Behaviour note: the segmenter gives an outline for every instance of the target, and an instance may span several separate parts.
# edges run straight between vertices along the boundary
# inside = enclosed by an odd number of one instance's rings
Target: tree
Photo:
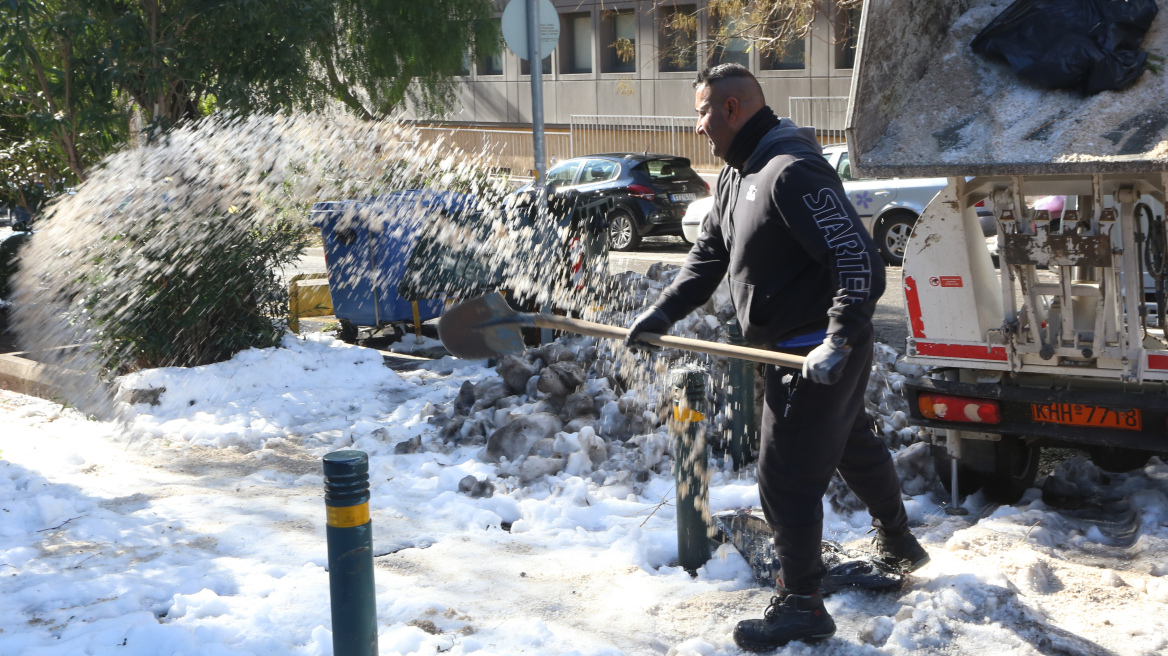
[[[119,115],[114,89],[105,75],[106,61],[100,52],[107,39],[107,27],[67,0],[6,0],[0,4],[0,128],[4,133],[3,149],[6,159],[19,165],[22,174],[45,176],[42,183],[53,183],[68,177],[84,182],[88,162],[109,150],[118,139],[123,118]],[[19,197],[20,180],[6,180],[9,185],[16,184]]]
[[[807,36],[817,16],[826,16],[830,19],[850,25],[864,0],[712,0],[704,6],[693,11],[678,11],[684,0],[659,0],[658,8],[662,10],[663,24],[667,37],[658,54],[662,58],[679,63],[692,63],[698,44],[704,45],[707,52],[717,52],[734,42],[742,42],[764,54],[781,56],[790,44]],[[699,16],[703,11],[707,17],[707,34],[704,40],[697,40]],[[854,26],[851,31],[837,29],[836,38],[854,38]]]
[[[327,16],[322,0],[253,0],[246,2],[230,0],[76,0],[85,4],[97,21],[109,28],[109,38],[103,48],[110,80],[134,101],[155,128],[167,129],[183,121],[198,119],[217,106],[246,112],[295,106],[309,95],[310,58],[306,47]]]
[[[488,0],[338,0],[326,3],[332,16],[314,36],[313,55],[322,70],[313,77],[320,86],[358,115],[368,119],[388,116],[404,100],[412,95],[418,106],[433,111],[449,106],[455,89],[454,76],[462,74],[470,45],[471,58],[498,53],[501,37]]]
[[[499,48],[499,35],[489,0],[41,0],[0,0],[0,128],[4,161],[21,160],[20,171],[51,179],[86,180],[86,170],[126,137],[127,117],[136,106],[149,121],[151,134],[204,116],[220,107],[243,113],[294,108],[317,108],[335,99],[364,119],[387,117],[407,96],[434,110],[449,102],[468,47],[476,54],[490,54]],[[0,186],[19,188],[25,181],[0,180]]]
[[[365,119],[390,115],[416,81],[421,97],[432,105],[449,100],[453,86],[452,77],[460,72],[466,45],[479,44],[480,51],[499,41],[488,0],[254,0],[99,0],[87,3],[114,32],[107,51],[111,77],[157,125],[164,128],[203,116],[214,106],[245,112],[293,107],[317,107],[334,98]]]

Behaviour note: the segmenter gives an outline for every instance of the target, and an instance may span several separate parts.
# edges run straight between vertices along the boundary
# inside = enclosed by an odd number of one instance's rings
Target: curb
[[[52,380],[55,368],[24,357],[25,353],[18,352],[0,355],[0,388],[28,395],[51,400],[55,396],[62,390]]]
[[[60,402],[64,392],[64,385],[85,376],[80,372],[40,362],[28,357],[28,352],[16,352],[14,353],[0,354],[0,389],[7,390],[56,402]]]

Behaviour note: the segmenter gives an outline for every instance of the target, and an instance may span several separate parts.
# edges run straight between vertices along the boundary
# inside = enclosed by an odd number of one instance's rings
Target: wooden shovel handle
[[[673,336],[645,333],[638,338],[642,341],[664,347],[672,348],[787,367],[801,368],[805,357],[759,349]],[[628,329],[548,314],[531,314],[535,325],[542,328],[556,329],[595,337],[624,340],[629,333]]]

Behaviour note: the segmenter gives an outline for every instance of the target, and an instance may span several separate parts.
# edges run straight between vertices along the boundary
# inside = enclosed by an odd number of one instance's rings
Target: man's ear
[[[725,104],[727,112],[727,122],[733,124],[737,119],[741,109],[741,107],[738,99],[734,97],[728,97]]]

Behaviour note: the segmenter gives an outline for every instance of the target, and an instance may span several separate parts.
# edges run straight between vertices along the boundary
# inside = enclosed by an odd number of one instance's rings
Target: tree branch
[[[326,45],[318,42],[317,45],[320,52],[321,58],[325,65],[326,74],[330,87],[337,98],[347,106],[360,114],[363,119],[370,121],[376,119],[352,93],[348,86],[341,81],[337,73],[330,50]]]

